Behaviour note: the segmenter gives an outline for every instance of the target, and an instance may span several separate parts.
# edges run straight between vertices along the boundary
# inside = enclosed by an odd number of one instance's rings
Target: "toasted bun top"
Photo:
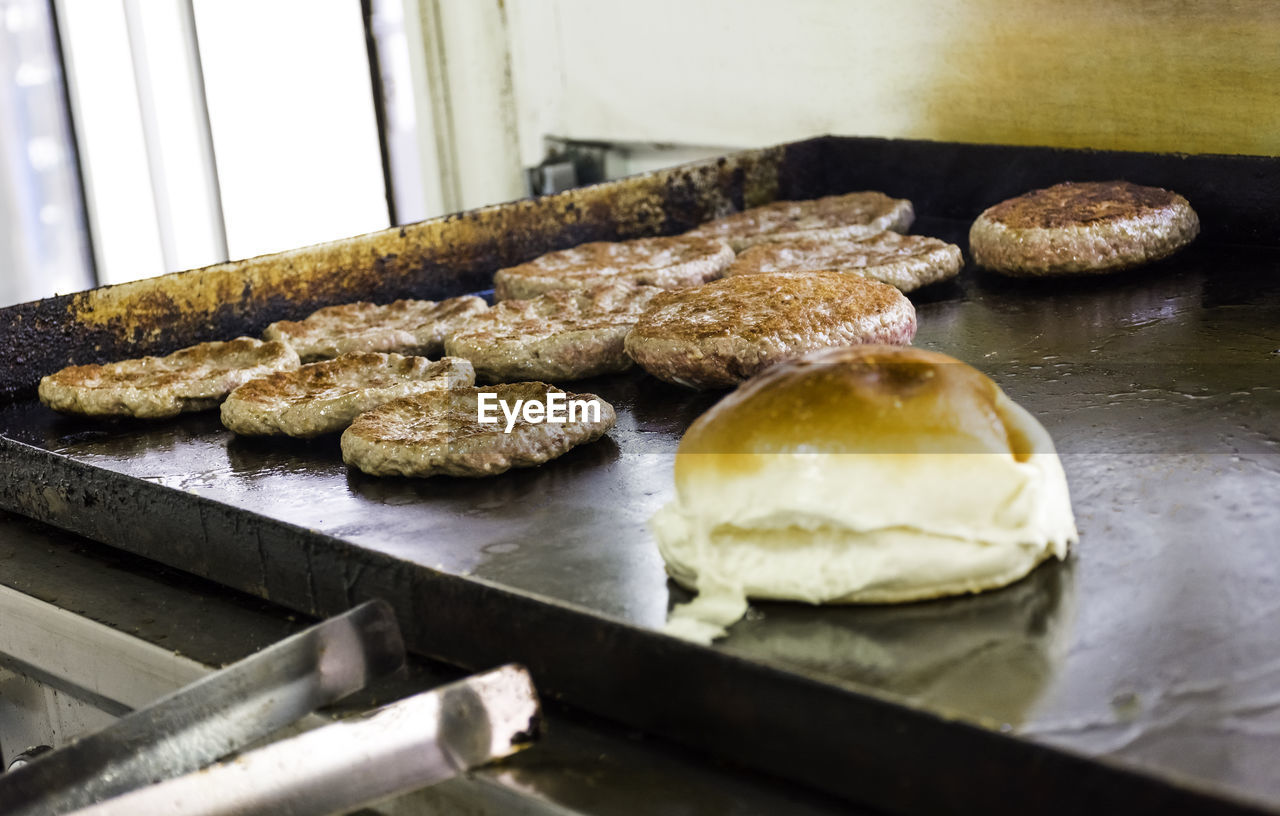
[[[1163,210],[1189,208],[1186,198],[1165,189],[1138,185],[1125,181],[1077,183],[1067,182],[1037,190],[1006,200],[984,211],[982,217],[1016,229],[1039,228],[1059,228],[1141,217]]]
[[[753,470],[767,466],[771,454],[807,453],[834,454],[1000,453],[1024,462],[1032,453],[1053,451],[1052,442],[1037,421],[1006,397],[994,382],[971,366],[944,354],[903,346],[868,345],[823,349],[776,365],[743,384],[696,420],[683,437],[677,456],[677,479],[695,472]]]

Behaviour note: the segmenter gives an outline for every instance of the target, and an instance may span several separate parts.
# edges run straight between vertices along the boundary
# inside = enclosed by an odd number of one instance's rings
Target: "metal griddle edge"
[[[309,614],[327,617],[374,596],[393,604],[411,650],[471,670],[517,661],[530,668],[541,691],[585,710],[841,797],[896,812],[1078,813],[1089,807],[1143,813],[1275,813],[1280,797],[1267,801],[1248,789],[1054,745],[875,686],[745,650],[693,645],[660,634],[641,613],[616,601],[534,589],[507,575],[425,562],[409,553],[401,508],[430,500],[435,487],[399,484],[384,488],[339,474],[316,447],[238,447],[217,436],[216,418],[183,418],[156,432],[125,424],[106,428],[53,418],[31,398],[38,377],[64,365],[159,353],[204,340],[257,333],[271,320],[302,317],[321,306],[353,300],[444,296],[485,289],[492,270],[579,242],[677,233],[713,216],[778,198],[806,198],[858,189],[878,189],[912,199],[923,224],[959,243],[976,212],[997,201],[1056,181],[1125,178],[1175,189],[1192,200],[1204,224],[1199,253],[1169,274],[1184,284],[1203,278],[1219,248],[1265,274],[1280,244],[1280,163],[1270,158],[1161,155],[834,137],[822,137],[282,253],[0,309],[0,507]],[[634,375],[610,384],[634,421],[613,449],[583,454],[541,475],[516,475],[501,489],[445,486],[457,532],[484,528],[486,512],[514,525],[501,508],[547,503],[546,491],[571,490],[602,468],[624,483],[636,460],[668,456],[681,431],[714,397],[677,393]],[[358,498],[349,526],[311,527],[299,512],[274,514],[263,490],[292,480],[305,488],[344,486]],[[192,469],[185,481],[143,478],[136,463],[163,459],[189,442],[231,458],[231,468]],[[918,305],[946,316],[967,302],[1005,303],[998,284],[981,279],[923,295]],[[396,547],[371,546],[383,511]],[[1139,277],[1118,285],[1127,292],[1160,288],[1158,279]],[[1054,340],[1014,326],[1008,333],[1051,349]],[[634,556],[623,564],[652,578],[652,556]],[[769,610],[765,619],[807,620],[805,611]],[[1273,512],[1251,528],[1258,536],[1277,531]],[[1274,285],[1264,293],[1262,319],[1274,314]],[[541,532],[576,520],[551,516],[539,522]],[[228,502],[217,490],[241,491],[245,501]],[[602,548],[607,524],[590,521]],[[1097,286],[1073,291],[1071,297],[1097,297]],[[548,588],[582,579],[547,576]],[[1025,288],[1009,302],[1028,302]]]

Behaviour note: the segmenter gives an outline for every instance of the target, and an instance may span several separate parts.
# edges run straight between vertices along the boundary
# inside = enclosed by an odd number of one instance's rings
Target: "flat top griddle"
[[[645,522],[672,495],[671,466],[680,434],[721,394],[689,392],[635,373],[574,384],[615,404],[620,420],[609,437],[540,468],[480,481],[377,479],[350,471],[341,462],[335,437],[306,442],[233,438],[210,412],[157,423],[60,418],[27,397],[0,406],[0,462],[10,469],[0,504],[307,612],[324,614],[376,595],[393,601],[414,649],[465,665],[524,659],[548,690],[590,709],[854,799],[918,813],[986,807],[993,812],[1070,812],[1084,806],[1123,805],[1136,812],[1280,812],[1280,531],[1280,248],[1228,243],[1209,225],[1206,238],[1166,262],[1111,278],[1027,283],[966,269],[960,279],[913,294],[920,326],[915,345],[955,355],[989,374],[1048,427],[1062,455],[1082,536],[1071,560],[1045,565],[1013,587],[979,596],[892,607],[814,608],[796,604],[761,603],[711,649],[656,634],[670,605],[689,596],[667,581]],[[849,160],[879,150],[885,172],[912,157],[963,187],[977,170],[1009,165],[1008,155],[968,146],[834,139],[823,162],[793,165],[781,193],[862,189],[830,152]],[[1057,151],[1060,178],[1109,177],[1114,167],[1155,162],[1151,157]],[[969,221],[919,193],[917,230],[963,244]],[[973,215],[993,196],[969,190]],[[864,185],[908,195],[873,174]]]

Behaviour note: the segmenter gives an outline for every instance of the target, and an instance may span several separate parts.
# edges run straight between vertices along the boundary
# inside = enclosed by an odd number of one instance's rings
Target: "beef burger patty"
[[[344,462],[370,475],[427,477],[441,475],[472,477],[496,475],[512,468],[535,466],[559,457],[577,445],[595,441],[612,428],[617,418],[612,406],[593,394],[570,394],[541,382],[525,382],[427,393],[392,401],[357,417],[340,438]],[[581,411],[564,422],[532,422],[519,415],[511,424],[499,408],[496,423],[479,422],[480,401],[483,394],[490,403],[503,400],[512,411],[529,399],[546,406],[552,394],[559,394],[564,401],[596,402],[598,409]]]
[[[889,284],[903,292],[909,292],[926,285],[955,277],[964,265],[960,248],[936,238],[885,231],[871,237],[854,240],[836,240],[824,238],[803,238],[758,244],[745,250],[726,271],[726,276],[772,272],[796,272],[831,270],[857,275]]]
[[[206,410],[215,407],[234,389],[244,383],[275,371],[298,368],[298,354],[287,344],[241,337],[233,340],[201,343],[161,357],[150,356],[111,363],[70,366],[43,378],[38,387],[39,398],[44,404],[60,412],[93,416],[130,416],[150,419],[171,417],[183,412]]]
[[[724,242],[707,238],[679,236],[646,238],[615,242],[593,242],[545,254],[524,264],[499,270],[494,278],[496,300],[532,298],[551,291],[588,289],[604,283],[617,282],[665,288],[676,288],[700,284],[718,277],[734,258],[734,252]]]
[[[723,388],[735,385],[777,362],[817,348],[872,343],[909,344],[917,326],[912,303],[892,286],[839,272],[819,271],[805,273],[772,273],[731,276],[695,289],[659,293],[624,340],[627,353],[649,373],[664,380],[696,388]]]
[[[306,438],[341,431],[358,415],[394,399],[430,391],[469,386],[474,383],[474,370],[468,361],[450,356],[434,362],[422,357],[374,352],[346,354],[336,359],[307,364],[293,371],[278,372],[249,382],[232,391],[221,407],[221,419],[224,426],[240,435],[283,435]]]
[[[585,291],[556,290],[529,300],[504,300],[488,311],[470,319],[465,328],[445,339],[446,354],[471,360],[482,383],[522,380],[566,381],[625,370],[633,364],[623,348],[624,338],[644,309],[662,289],[614,281]]]
[[[726,241],[736,253],[760,243],[808,238],[831,240],[846,240],[867,237],[887,229],[902,232],[909,228],[914,219],[914,212],[910,200],[896,199],[878,191],[865,191],[801,201],[778,201],[711,221],[685,233],[686,237],[704,237]]]
[[[488,308],[483,299],[469,295],[439,301],[417,300],[398,300],[386,305],[358,302],[321,308],[301,321],[279,321],[268,326],[263,335],[266,339],[287,342],[295,348],[303,362],[334,358],[348,353],[376,351],[435,357],[442,353],[444,337],[460,326],[467,318]]]
[[[1028,277],[1099,274],[1129,268],[1166,257],[1191,241],[1199,232],[1199,218],[1185,198],[1167,190],[1119,181],[1079,183],[1067,182],[1012,198],[988,208],[975,220],[970,231],[970,252],[976,264],[1008,275]]]

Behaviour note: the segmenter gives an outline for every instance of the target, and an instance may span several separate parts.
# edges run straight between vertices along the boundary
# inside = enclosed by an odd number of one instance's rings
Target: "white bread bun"
[[[1015,582],[1049,556],[1063,557],[1077,536],[1065,476],[1050,438],[1041,425],[978,370],[946,355],[909,347],[874,345],[820,350],[774,366],[743,385],[696,420],[683,437],[674,465],[677,497],[650,521],[670,576],[701,596],[675,612],[668,628],[672,633],[706,641],[745,613],[747,598],[798,600],[814,603],[894,603],[983,591]]]

